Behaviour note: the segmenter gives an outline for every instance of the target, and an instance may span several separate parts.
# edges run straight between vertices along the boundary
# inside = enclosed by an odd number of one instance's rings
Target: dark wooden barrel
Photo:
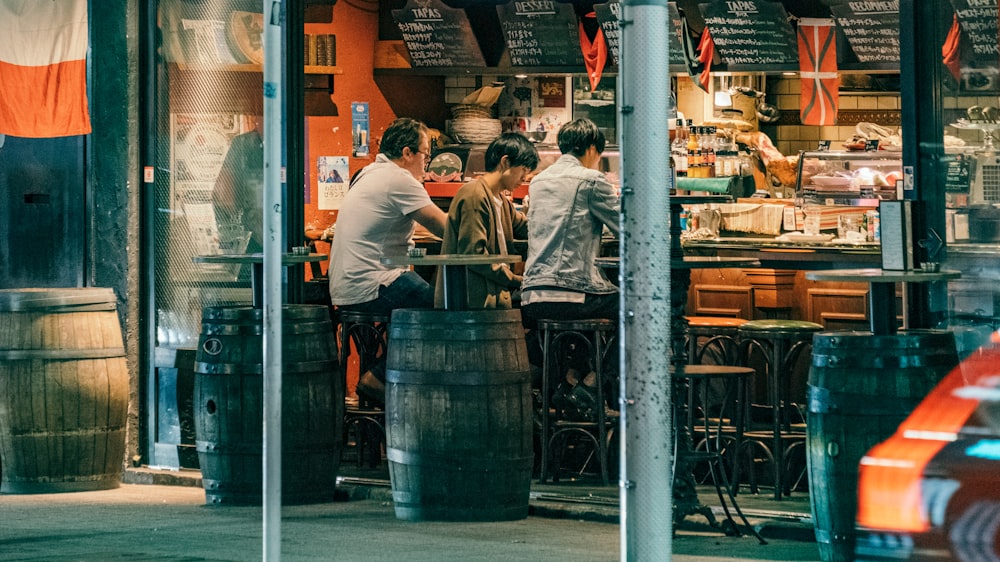
[[[519,310],[457,311],[402,309],[393,312],[388,335],[386,416],[387,451],[396,517],[403,520],[493,521],[522,519],[527,516],[533,455],[530,374]]]
[[[861,459],[870,448],[891,436],[900,424],[933,387],[958,364],[954,338],[950,331],[914,330],[892,335],[875,336],[868,332],[825,332],[814,334],[809,382],[809,404],[807,420],[807,461],[812,514],[821,558],[825,561],[848,561],[854,559],[858,466]]]
[[[129,377],[114,291],[106,288],[70,288],[66,289],[20,289],[0,290],[0,465],[2,469],[0,493],[38,493],[88,491],[116,488],[120,485],[124,459]]]
[[[263,310],[249,307],[208,307],[203,310],[202,329],[195,361],[194,417],[199,465],[208,504],[262,504],[263,418]],[[336,346],[327,307],[314,305],[285,305],[283,309],[282,426],[282,503],[297,504],[332,501],[341,454],[344,407],[344,386],[336,368]]]

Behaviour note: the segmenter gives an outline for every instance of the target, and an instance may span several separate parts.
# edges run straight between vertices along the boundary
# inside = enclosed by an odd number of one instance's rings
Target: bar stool
[[[697,463],[705,463],[726,517],[722,527],[727,535],[739,535],[740,531],[730,512],[731,505],[749,532],[762,543],[767,544],[749,522],[736,501],[732,483],[738,480],[736,456],[741,446],[746,425],[747,403],[750,381],[756,371],[747,367],[720,365],[686,365],[673,374],[674,382],[686,389],[687,398],[684,411],[677,421],[678,457],[678,470],[690,471]],[[714,527],[715,523],[710,510],[705,510],[700,505],[689,508],[704,514]],[[731,481],[727,472],[727,463],[735,470]],[[710,392],[721,388],[723,393]]]
[[[613,381],[603,373],[603,361],[613,342],[617,327],[614,321],[607,319],[586,319],[563,321],[540,319],[538,325],[543,353],[541,422],[541,457],[539,482],[544,483],[549,479],[550,461],[554,460],[553,481],[558,481],[565,452],[581,444],[592,447],[580,471],[584,471],[591,460],[597,461],[604,486],[609,484],[608,453],[618,415],[607,411],[605,400],[605,385]],[[589,358],[597,381],[593,388],[594,398],[593,416],[585,419],[575,416],[562,405],[552,405],[552,371],[562,375],[568,369],[568,354],[574,353]],[[577,386],[584,386],[582,377]]]
[[[736,365],[739,361],[738,328],[750,320],[739,318],[704,316],[685,316],[687,339],[687,364],[692,365],[704,363],[704,356],[709,353],[723,362],[716,364]],[[699,338],[708,338],[704,341],[699,343]]]
[[[779,501],[786,489],[783,481],[785,469],[784,463],[786,443],[804,439],[804,435],[791,431],[792,413],[788,387],[796,360],[811,344],[812,335],[824,329],[821,324],[805,321],[772,319],[749,321],[739,326],[740,354],[748,366],[752,352],[757,351],[764,359],[766,372],[767,400],[771,415],[771,428],[766,431],[747,431],[747,443],[764,444],[769,440],[772,465],[774,476],[774,498]]]
[[[348,370],[348,365],[352,344],[357,354],[360,375],[369,370],[386,351],[389,316],[371,313],[351,311],[338,311],[339,327],[339,358],[341,373],[346,385]],[[385,412],[381,405],[359,394],[358,402],[348,400],[345,407],[344,430],[344,443],[346,451],[353,435],[358,467],[363,466],[367,457],[371,466],[378,465],[381,461],[383,448],[385,441]]]

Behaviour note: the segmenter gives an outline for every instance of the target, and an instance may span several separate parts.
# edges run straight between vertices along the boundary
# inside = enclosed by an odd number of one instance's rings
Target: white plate
[[[845,187],[849,186],[851,182],[851,178],[840,176],[813,176],[810,180],[812,184],[822,187]]]
[[[791,242],[828,242],[834,238],[834,234],[819,234],[813,235],[797,232],[789,232],[778,237],[779,240],[783,240]]]

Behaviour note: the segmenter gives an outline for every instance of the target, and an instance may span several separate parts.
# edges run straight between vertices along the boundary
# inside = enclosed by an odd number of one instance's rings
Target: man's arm
[[[414,211],[408,216],[421,225],[433,234],[439,237],[443,237],[447,219],[447,215],[439,208],[435,204],[431,204]]]
[[[613,186],[602,178],[593,182],[593,188],[590,193],[589,204],[591,212],[606,226],[613,232],[615,236],[620,236],[620,201],[617,193]]]

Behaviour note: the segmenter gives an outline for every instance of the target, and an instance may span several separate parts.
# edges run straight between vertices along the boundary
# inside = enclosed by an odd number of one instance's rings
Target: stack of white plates
[[[457,141],[461,143],[467,143],[484,144],[492,142],[495,138],[501,134],[501,121],[497,119],[475,118],[462,118],[453,120],[447,122],[448,133]]]

